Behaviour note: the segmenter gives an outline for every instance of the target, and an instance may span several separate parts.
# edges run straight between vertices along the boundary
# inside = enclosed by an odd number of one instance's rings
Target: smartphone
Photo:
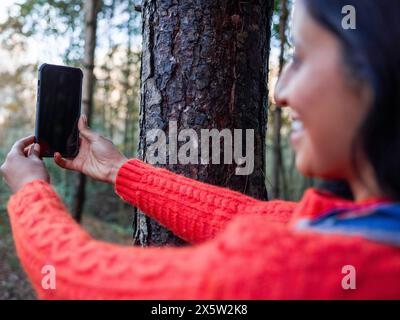
[[[64,158],[74,158],[78,154],[79,148],[79,137],[78,122],[81,111],[82,89],[83,72],[78,68],[46,64],[42,64],[39,69],[38,76],[38,84],[36,113],[35,136],[36,143],[40,144],[41,150],[41,157],[53,157],[55,152],[59,152]]]

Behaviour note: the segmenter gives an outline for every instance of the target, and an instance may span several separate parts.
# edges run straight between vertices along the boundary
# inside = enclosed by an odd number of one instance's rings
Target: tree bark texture
[[[233,129],[243,129],[243,139],[245,139],[245,129],[254,129],[254,172],[246,176],[235,175],[236,164],[176,164],[163,166],[172,171],[200,181],[229,188],[263,200],[267,199],[267,192],[265,186],[265,140],[268,90],[267,85],[271,18],[273,7],[273,0],[252,0],[248,1],[230,0],[143,0],[141,5],[143,22],[143,45],[141,75],[140,132],[138,157],[146,161],[145,156],[150,142],[146,140],[146,131],[153,129],[162,129],[168,135],[169,121],[177,121],[178,131],[187,128],[193,129],[200,135],[200,129],[230,129],[233,137]],[[142,245],[180,245],[182,241],[137,210],[134,221],[135,243]],[[221,146],[221,159],[223,159],[223,146]],[[242,151],[245,152],[245,140]]]

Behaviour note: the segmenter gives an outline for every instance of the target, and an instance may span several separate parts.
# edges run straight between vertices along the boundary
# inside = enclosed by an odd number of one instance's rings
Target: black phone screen
[[[83,75],[81,70],[77,68],[44,64],[39,70],[38,94],[36,128],[36,138],[41,147],[41,156],[46,157],[52,157],[54,152],[58,152],[64,157],[75,157],[79,149],[79,132],[77,126],[80,114],[81,107],[82,81]]]

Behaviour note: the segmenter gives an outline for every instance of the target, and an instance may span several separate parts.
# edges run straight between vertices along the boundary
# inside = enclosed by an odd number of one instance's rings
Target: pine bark
[[[236,163],[226,164],[165,165],[169,170],[200,181],[233,189],[259,199],[267,200],[267,193],[265,185],[265,138],[267,118],[267,105],[268,89],[267,84],[271,18],[273,7],[273,0],[252,0],[248,1],[230,0],[143,0],[141,7],[143,22],[143,43],[141,79],[140,134],[138,152],[138,157],[145,160],[146,150],[151,142],[146,141],[146,131],[153,129],[162,129],[168,135],[169,121],[177,121],[178,131],[185,128],[192,128],[200,135],[200,129],[230,129],[233,135],[233,129],[254,129],[254,172],[245,176],[235,175]],[[179,245],[183,242],[141,212],[136,211],[134,221],[135,243],[142,245]]]

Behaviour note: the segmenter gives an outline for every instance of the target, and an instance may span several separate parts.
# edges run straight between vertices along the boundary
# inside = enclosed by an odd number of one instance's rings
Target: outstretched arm
[[[8,205],[9,214],[18,255],[39,297],[55,299],[236,299],[373,298],[389,290],[375,280],[375,275],[379,274],[379,281],[386,281],[386,274],[379,273],[379,267],[384,265],[389,274],[399,265],[393,264],[394,250],[386,252],[378,245],[366,245],[362,239],[349,237],[327,236],[304,232],[297,233],[282,225],[272,225],[262,216],[253,215],[239,217],[213,240],[196,246],[180,248],[146,248],[117,246],[94,240],[71,218],[57,195],[46,181],[37,180],[27,184],[12,197]],[[350,264],[363,271],[357,275],[357,290],[342,290],[342,265]],[[55,270],[55,289],[42,287],[42,268],[50,264]]]
[[[83,115],[79,122],[81,141],[79,153],[75,159],[71,160],[61,158],[60,154],[55,154],[55,160],[57,164],[64,168],[80,172],[95,179],[110,183],[115,184],[117,193],[124,199],[141,209],[177,235],[189,242],[197,243],[211,238],[224,228],[228,221],[240,214],[262,214],[271,222],[286,223],[290,217],[294,207],[294,203],[280,201],[262,202],[233,191],[192,180],[165,170],[155,168],[138,160],[129,160],[120,153],[111,141],[99,135],[88,128],[86,119]]]
[[[287,223],[297,203],[284,201],[260,201],[231,190],[196,181],[173,173],[167,170],[154,167],[134,158],[124,163],[118,172],[116,179],[115,190],[123,199],[134,205],[169,229],[183,239],[192,243],[198,243],[212,238],[219,232],[224,229],[227,223],[238,215],[263,215],[264,219],[271,223]]]

